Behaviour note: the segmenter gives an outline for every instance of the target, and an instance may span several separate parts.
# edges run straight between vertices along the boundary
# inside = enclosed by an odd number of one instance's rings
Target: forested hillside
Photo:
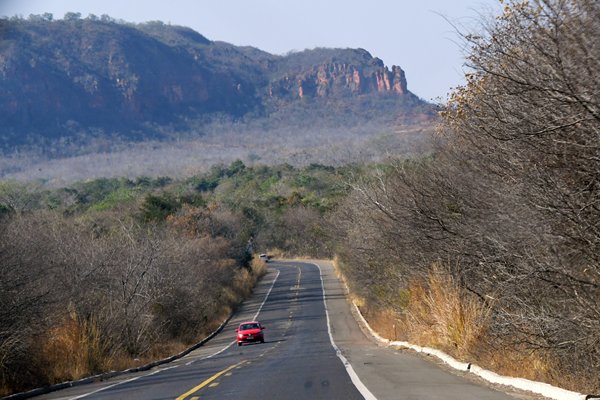
[[[80,146],[89,145],[96,140],[118,138],[125,141],[149,139],[171,139],[175,135],[202,136],[202,124],[215,119],[249,120],[283,114],[282,107],[303,113],[300,119],[285,117],[291,127],[304,119],[332,121],[343,126],[353,126],[345,118],[357,112],[364,123],[367,114],[362,104],[366,101],[372,102],[368,116],[410,122],[432,115],[431,107],[408,91],[406,78],[400,66],[389,68],[363,49],[314,49],[283,56],[269,54],[258,49],[209,40],[192,29],[155,22],[132,24],[105,16],[81,18],[78,13],[69,13],[62,19],[54,19],[51,14],[33,15],[26,19],[16,17],[0,20],[0,107],[2,150],[6,151],[22,145],[57,148],[75,141]],[[317,103],[323,114],[321,118],[314,113],[310,103]],[[61,150],[68,155],[70,149],[66,146]]]
[[[380,161],[392,154],[411,154],[427,148],[426,137],[436,117],[435,107],[411,93],[404,72],[397,66],[388,67],[364,49],[330,49],[320,48],[282,55],[273,55],[252,47],[240,47],[206,38],[193,30],[156,21],[139,24],[118,21],[106,15],[81,17],[78,13],[70,13],[57,20],[50,14],[0,19],[0,148],[0,178],[35,181],[55,187],[63,186],[86,178],[152,176],[188,177],[219,163],[229,164],[239,158],[248,164],[257,163],[274,165],[286,162],[300,167],[314,163],[341,165],[351,162]]]

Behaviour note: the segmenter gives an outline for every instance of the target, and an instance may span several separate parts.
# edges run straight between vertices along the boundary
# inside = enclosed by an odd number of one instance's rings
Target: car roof
[[[245,324],[246,324],[261,323],[257,321],[247,321],[245,322],[241,322],[240,325]]]

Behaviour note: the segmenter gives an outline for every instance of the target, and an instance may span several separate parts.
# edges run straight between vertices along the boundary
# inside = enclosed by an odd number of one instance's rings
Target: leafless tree
[[[500,344],[552,354],[563,373],[584,377],[591,390],[598,390],[600,363],[600,205],[600,46],[600,8],[594,0],[538,0],[527,2],[507,2],[503,16],[485,26],[481,35],[464,35],[472,71],[467,76],[467,85],[455,91],[445,112],[440,145],[431,157],[417,161],[396,163],[363,182],[357,182],[345,210],[340,211],[340,230],[350,245],[341,249],[351,272],[389,299],[395,294],[390,282],[401,288],[410,277],[423,275],[434,261],[442,261],[468,294],[494,306],[491,333]]]

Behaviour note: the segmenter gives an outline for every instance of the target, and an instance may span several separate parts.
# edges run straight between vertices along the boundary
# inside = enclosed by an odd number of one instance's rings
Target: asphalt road
[[[126,375],[107,381],[67,389],[38,397],[38,399],[190,399],[363,399],[458,399],[509,400],[515,398],[450,372],[431,362],[411,353],[380,347],[365,337],[353,317],[342,288],[329,263],[287,262],[272,262],[265,278],[258,285],[252,298],[245,302],[241,309],[220,334],[205,345],[180,360],[146,372]],[[240,321],[258,319],[266,326],[264,344],[250,344],[239,347],[234,343],[236,326]],[[323,293],[323,285],[326,293],[326,304]]]

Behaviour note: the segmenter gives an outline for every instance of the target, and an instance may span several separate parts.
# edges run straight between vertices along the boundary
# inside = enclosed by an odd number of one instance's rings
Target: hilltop
[[[226,120],[236,123],[268,119],[270,124],[297,126],[310,121],[313,126],[355,126],[366,122],[381,121],[387,125],[408,124],[429,119],[433,114],[432,107],[409,91],[404,71],[398,66],[386,67],[382,61],[363,49],[315,49],[283,55],[274,55],[252,47],[241,47],[209,39],[189,28],[169,25],[157,21],[139,24],[117,21],[107,16],[81,18],[78,14],[70,13],[60,20],[54,20],[50,14],[0,20],[0,109],[2,146],[4,150],[24,145],[56,146],[57,141],[82,143],[105,137],[127,141],[155,139],[163,140],[181,134],[199,136],[207,121]]]

